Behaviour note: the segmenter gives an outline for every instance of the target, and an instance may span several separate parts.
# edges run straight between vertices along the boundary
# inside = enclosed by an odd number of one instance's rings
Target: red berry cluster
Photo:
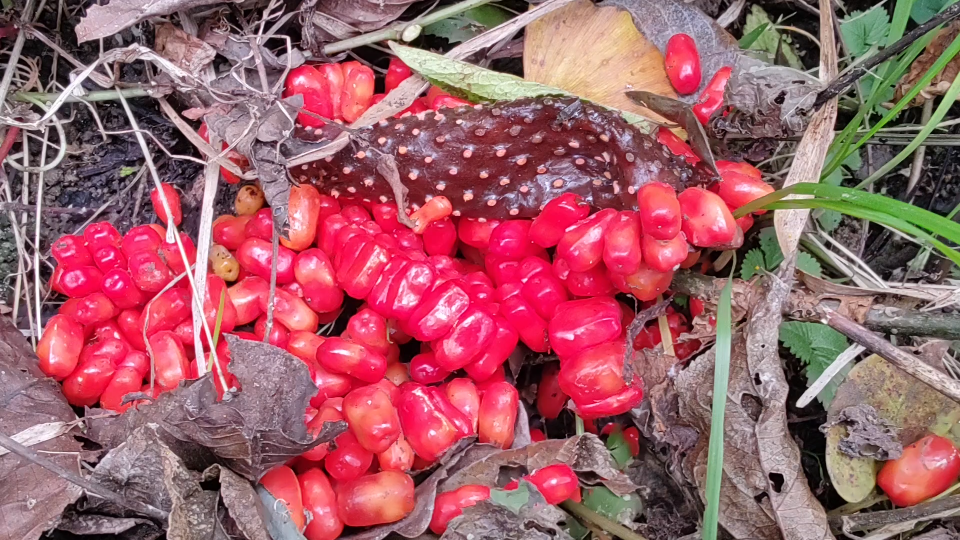
[[[298,113],[297,124],[311,130],[325,126],[325,122],[318,117],[351,123],[356,120],[371,106],[381,101],[392,90],[412,74],[410,68],[397,58],[392,58],[385,76],[385,94],[374,94],[375,75],[372,69],[356,61],[316,65],[303,65],[291,71],[285,82],[283,97],[302,95],[304,112]],[[432,87],[425,97],[418,98],[412,105],[396,116],[408,113],[417,114],[424,111],[444,107],[454,107],[470,103],[453,97],[436,87]]]
[[[682,95],[693,94],[699,87],[702,80],[701,63],[698,49],[693,38],[686,34],[680,33],[674,35],[668,40],[665,52],[665,68],[668,79],[675,90]],[[700,122],[706,125],[713,114],[723,106],[723,97],[725,86],[732,73],[732,67],[721,67],[708,83],[692,108],[695,115]]]

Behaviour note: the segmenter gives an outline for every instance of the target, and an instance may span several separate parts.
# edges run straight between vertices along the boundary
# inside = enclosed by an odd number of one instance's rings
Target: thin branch
[[[902,52],[918,39],[941,24],[947,23],[960,15],[960,2],[952,5],[926,22],[920,25],[905,35],[895,43],[851,68],[836,78],[823,90],[818,95],[813,107],[818,108],[831,99],[842,93],[874,68]]]
[[[80,487],[86,491],[112,503],[129,509],[161,522],[166,522],[169,517],[169,513],[163,510],[142,502],[127,499],[99,484],[81,477],[77,474],[42,456],[36,451],[21,444],[4,434],[0,433],[0,444],[11,452],[34,464],[43,468]]]

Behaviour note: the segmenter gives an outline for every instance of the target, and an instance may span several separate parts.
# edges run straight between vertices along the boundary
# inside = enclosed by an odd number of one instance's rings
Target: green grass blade
[[[861,190],[825,184],[799,183],[756,200],[734,212],[738,217],[761,208],[772,208],[771,204],[776,203],[789,194],[812,195],[817,198],[804,200],[805,208],[827,208],[826,203],[839,202],[855,207],[882,213],[899,220],[941,236],[955,243],[960,243],[960,224],[929,211],[885,196],[866,192]]]
[[[960,253],[940,241],[934,236],[904,220],[883,212],[840,202],[817,199],[792,199],[770,204],[771,209],[783,209],[822,208],[837,211],[857,218],[864,219],[890,227],[930,243],[943,253],[948,258],[960,266]]]
[[[913,141],[891,160],[858,185],[857,188],[864,188],[887,174],[913,153],[934,130],[947,114],[960,92],[960,76],[957,76],[952,83],[942,100],[925,126],[916,136]]]
[[[770,22],[766,22],[753,29],[752,31],[745,35],[739,40],[738,44],[740,48],[745,50],[750,48],[750,46],[754,44],[767,29],[770,26]]]
[[[935,36],[935,32],[933,31],[920,38],[907,49],[895,64],[888,64],[881,82],[860,108],[855,116],[838,135],[831,147],[833,158],[822,171],[821,177],[825,177],[838,168],[849,155],[860,147],[864,141],[860,141],[852,149],[853,137],[865,118],[874,108],[879,103],[883,93],[881,89],[886,88],[898,81]],[[880,122],[879,127],[873,126],[878,129],[893,119],[899,111],[886,114]]]
[[[729,379],[731,347],[732,341],[732,323],[731,308],[733,273],[737,265],[734,259],[731,269],[731,274],[720,295],[717,315],[713,396],[711,425],[708,450],[707,475],[705,491],[706,502],[702,540],[716,540],[718,533],[719,505],[724,449],[723,445],[725,408]]]

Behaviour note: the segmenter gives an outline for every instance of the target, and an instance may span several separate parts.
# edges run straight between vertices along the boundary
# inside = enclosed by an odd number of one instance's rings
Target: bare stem
[[[599,527],[605,531],[626,540],[647,540],[644,536],[591,510],[582,504],[567,500],[558,505],[565,510]]]

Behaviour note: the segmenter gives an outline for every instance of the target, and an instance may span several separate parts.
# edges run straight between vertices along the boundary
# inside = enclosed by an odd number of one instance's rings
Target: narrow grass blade
[[[733,272],[737,265],[735,260],[729,278],[721,293],[717,314],[713,395],[711,426],[708,450],[707,475],[705,492],[706,502],[703,529],[703,540],[716,540],[718,533],[719,503],[722,474],[725,407],[729,380],[730,362],[732,338],[732,322],[731,309]]]

